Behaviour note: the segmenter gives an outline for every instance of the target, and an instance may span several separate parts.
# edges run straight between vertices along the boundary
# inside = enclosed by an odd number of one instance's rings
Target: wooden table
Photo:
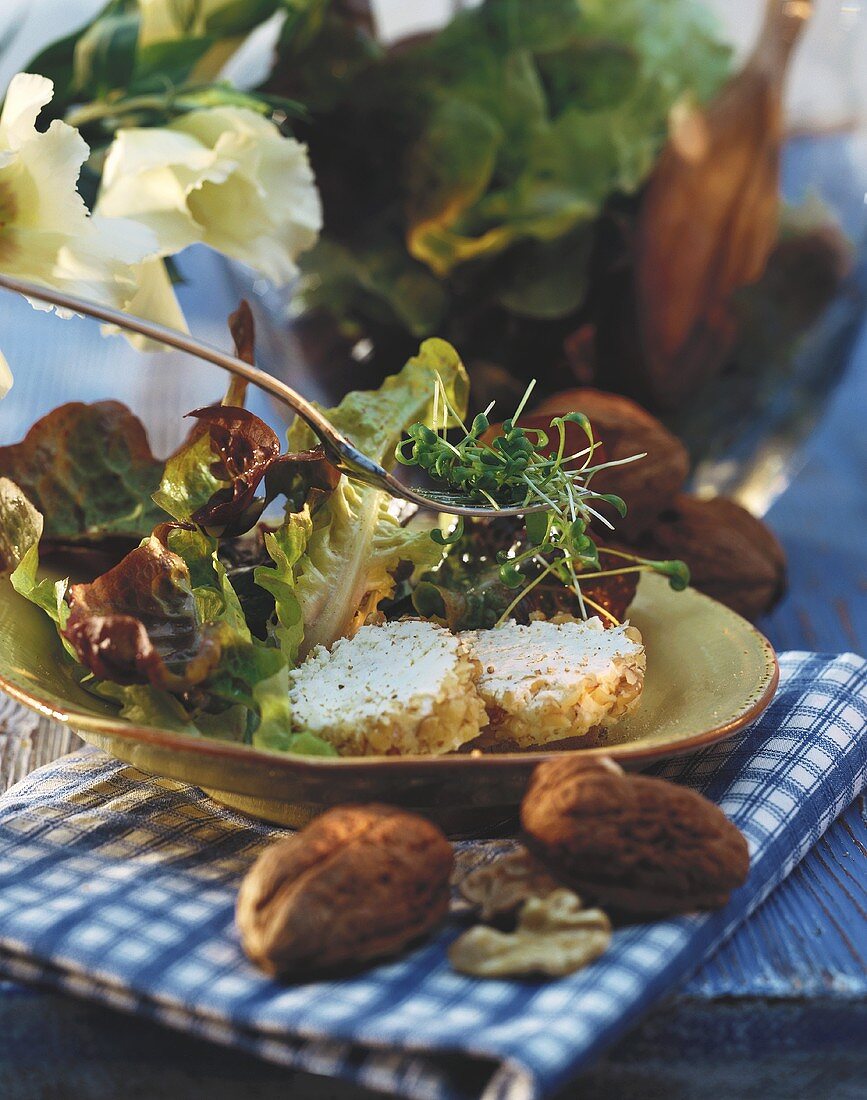
[[[849,809],[784,884],[707,966],[567,1093],[576,1097],[695,1098],[718,1094],[734,1100],[830,1097],[841,1100],[867,1096],[867,818],[863,798]],[[7,1100],[75,1097],[79,1100],[167,1098],[334,1100],[372,1098],[373,1093],[287,1071],[55,994],[0,983],[0,1095]],[[867,327],[850,370],[804,454],[804,465],[767,517],[787,547],[790,561],[790,595],[762,626],[778,649],[805,648],[826,651],[867,649],[867,434],[862,426],[867,404]],[[0,406],[0,442],[12,442],[36,416],[67,399],[124,398],[151,427],[154,450],[163,454],[176,440],[177,413],[213,399],[223,384],[210,367],[186,365],[172,355],[140,359],[118,339],[102,340],[88,322],[35,315],[24,302],[0,298],[0,342],[16,373],[16,389]],[[4,786],[74,746],[74,736],[6,702],[0,700],[0,781]],[[237,300],[238,288],[224,269],[195,254],[186,263],[185,307],[193,329],[208,340],[225,342],[222,318]]]

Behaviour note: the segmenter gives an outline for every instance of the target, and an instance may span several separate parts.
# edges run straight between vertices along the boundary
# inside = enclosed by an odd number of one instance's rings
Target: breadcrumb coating
[[[334,745],[340,755],[437,755],[453,751],[477,737],[489,721],[476,685],[481,668],[462,639],[435,624],[417,619],[363,626],[354,637],[337,640],[329,652],[323,645],[315,648],[305,663],[290,672],[290,696],[295,726],[309,730]]]
[[[645,654],[640,632],[627,624],[606,630],[598,616],[585,621],[534,621],[525,625],[509,622],[490,630],[462,634],[482,667],[477,688],[485,703],[490,721],[484,736],[485,746],[507,745],[525,749],[584,735],[595,728],[613,725],[638,705],[644,682]]]

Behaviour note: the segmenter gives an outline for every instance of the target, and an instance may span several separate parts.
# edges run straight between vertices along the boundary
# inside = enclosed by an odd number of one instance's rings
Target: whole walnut
[[[323,814],[298,834],[267,847],[243,880],[237,901],[236,920],[247,955],[272,975],[305,976],[392,955],[433,930],[446,916],[450,899],[450,881],[454,860],[451,844],[434,824],[414,814],[383,805],[338,807]]]
[[[692,586],[723,603],[748,619],[754,619],[771,609],[784,594],[786,586],[786,562],[785,553],[774,535],[765,524],[733,501],[723,497],[701,500],[682,494],[660,516],[656,524],[635,546],[645,556],[657,558],[680,558],[689,566]]]
[[[727,902],[730,892],[745,881],[750,866],[746,839],[717,806],[693,791],[658,778],[627,774],[610,761],[587,761],[573,755],[563,756],[540,765],[535,771],[521,805],[521,821],[529,848],[562,882],[616,910],[640,915],[660,915],[721,907]]]
[[[575,411],[584,413],[590,420],[595,436],[603,445],[594,456],[594,463],[624,459],[647,452],[645,458],[594,475],[592,488],[601,493],[615,493],[624,499],[628,508],[626,517],[615,522],[617,536],[630,540],[640,535],[673,500],[682,488],[689,469],[689,459],[684,445],[652,415],[628,398],[590,388],[578,388],[555,394],[543,401],[529,417],[522,418],[520,422],[524,426],[546,427],[553,416]],[[586,444],[586,438],[578,425],[571,426],[569,445],[575,443],[575,451]]]

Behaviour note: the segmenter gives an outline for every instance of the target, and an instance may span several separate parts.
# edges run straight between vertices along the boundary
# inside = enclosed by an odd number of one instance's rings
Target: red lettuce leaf
[[[43,539],[48,542],[77,543],[96,541],[111,536],[138,540],[149,533],[162,517],[150,497],[159,484],[163,464],[152,455],[144,426],[126,406],[116,401],[102,401],[91,404],[76,402],[61,405],[33,424],[21,442],[0,447],[0,471],[16,483],[44,518]]]
[[[214,405],[186,414],[195,418],[207,430],[214,459],[209,471],[223,485],[212,494],[205,504],[194,510],[190,517],[193,522],[208,528],[221,527],[225,528],[249,521],[241,530],[248,529],[258,520],[265,502],[263,497],[257,509],[252,509],[256,490],[271,465],[280,455],[280,442],[275,432],[262,420],[246,409],[224,405]]]
[[[212,631],[200,624],[186,562],[152,535],[113,568],[91,583],[70,585],[67,598],[71,609],[63,633],[83,665],[97,677],[121,684],[147,684],[178,694],[204,682],[219,662],[220,646]]]
[[[243,407],[248,383],[233,377],[224,401],[186,414],[197,422],[182,445],[168,460],[154,500],[179,523],[193,522],[217,537],[231,537],[245,533],[255,525],[267,503],[279,494],[299,496],[298,508],[303,505],[308,491],[329,492],[336,486],[340,476],[319,447],[297,455],[282,455],[279,437],[264,421]],[[242,301],[237,311],[230,316],[229,325],[238,358],[252,365],[255,359],[255,333],[253,316],[247,301]],[[264,479],[264,496],[255,495]]]
[[[205,503],[192,512],[189,519],[207,529],[219,529],[222,535],[236,535],[248,530],[257,522],[266,504],[280,493],[291,494],[300,483],[305,496],[311,488],[327,493],[335,488],[339,480],[339,472],[326,458],[322,447],[295,454],[280,454],[280,442],[275,432],[262,420],[246,409],[224,405],[214,405],[188,413],[207,429],[214,460],[209,467],[211,475],[222,484]],[[265,479],[265,495],[257,498],[256,491]]]

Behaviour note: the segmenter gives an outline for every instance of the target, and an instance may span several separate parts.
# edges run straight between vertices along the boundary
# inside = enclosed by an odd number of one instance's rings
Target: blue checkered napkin
[[[89,749],[35,772],[0,800],[0,969],[6,976],[49,984],[293,1066],[417,1098],[482,1097],[486,1100],[528,1100],[548,1094],[576,1074],[653,1002],[692,970],[763,900],[864,786],[867,767],[867,662],[850,655],[834,658],[794,652],[783,656],[781,690],[758,724],[736,738],[658,768],[657,773],[696,788],[716,800],[746,833],[752,853],[751,878],[723,911],[623,929],[605,956],[577,975],[553,982],[473,981],[448,970],[444,947],[458,932],[456,921],[436,940],[400,960],[346,980],[284,986],[265,978],[244,959],[232,921],[238,881],[257,852],[278,831],[218,807],[194,787],[151,778]],[[462,858],[485,858],[486,848],[464,848]]]

